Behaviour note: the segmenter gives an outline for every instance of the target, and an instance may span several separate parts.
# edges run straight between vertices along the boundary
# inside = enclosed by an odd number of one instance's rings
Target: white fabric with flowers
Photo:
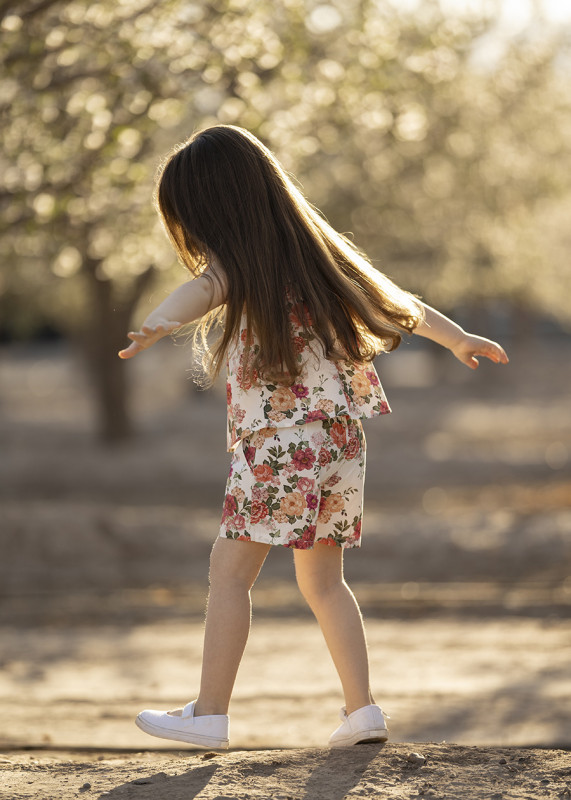
[[[333,361],[317,355],[322,349],[318,339],[304,330],[294,305],[290,313],[294,342],[299,361],[304,364],[302,375],[292,387],[263,382],[252,385],[247,379],[247,362],[260,348],[254,336],[250,349],[246,350],[246,315],[243,316],[240,340],[228,353],[227,372],[227,398],[228,420],[227,440],[228,450],[233,452],[241,439],[260,429],[292,427],[312,422],[344,416],[354,419],[362,419],[390,413],[390,409],[373,363],[358,364],[348,361]]]

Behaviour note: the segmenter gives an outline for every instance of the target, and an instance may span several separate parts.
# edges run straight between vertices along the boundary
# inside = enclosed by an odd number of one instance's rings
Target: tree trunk
[[[87,272],[89,278],[92,315],[85,332],[84,344],[91,381],[96,402],[98,438],[107,444],[115,444],[126,440],[134,434],[129,402],[129,363],[118,358],[118,351],[127,345],[126,335],[135,305],[155,272],[152,266],[135,281],[127,298],[116,300],[113,281],[100,279],[97,274],[97,262],[89,262]]]

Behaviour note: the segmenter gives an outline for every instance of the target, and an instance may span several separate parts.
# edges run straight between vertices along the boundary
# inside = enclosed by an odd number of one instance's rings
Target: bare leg
[[[374,702],[370,691],[368,653],[361,613],[355,598],[343,576],[343,548],[316,544],[312,550],[293,550],[297,581],[300,589],[319,623],[343,687],[347,714]]]
[[[250,591],[260,571],[271,545],[247,541],[218,538],[213,547],[210,560],[210,588],[207,608],[200,692],[195,707],[195,716],[227,714],[231,695],[238,669],[249,634],[251,618],[251,604]]]

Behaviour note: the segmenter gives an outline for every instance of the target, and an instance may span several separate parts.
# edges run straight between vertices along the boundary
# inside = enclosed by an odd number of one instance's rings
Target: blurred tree
[[[152,178],[158,154],[173,143],[173,134],[164,133],[184,123],[185,133],[209,112],[218,109],[234,76],[231,39],[255,53],[253,28],[245,44],[244,25],[253,22],[242,15],[243,23],[237,31],[224,3],[200,6],[178,2],[139,2],[30,0],[19,4],[17,12],[3,7],[1,54],[4,74],[1,81],[3,162],[2,167],[3,235],[2,254],[10,270],[4,277],[4,317],[15,307],[19,318],[12,321],[14,328],[27,326],[39,312],[82,343],[99,403],[101,436],[109,441],[126,437],[130,430],[125,381],[128,370],[116,355],[125,338],[133,311],[157,270],[172,266],[173,256],[159,228],[151,203]],[[222,18],[228,44],[216,30]]]
[[[571,282],[562,234],[553,226],[553,213],[569,203],[567,132],[571,124],[570,91],[560,65],[561,42],[522,37],[496,65],[479,72],[470,62],[475,44],[491,28],[492,19],[445,19],[436,0],[426,0],[415,15],[399,15],[392,6],[374,1],[244,0],[151,1],[23,0],[17,6],[1,1],[0,77],[2,242],[0,252],[5,262],[0,305],[5,324],[17,329],[32,325],[38,314],[83,343],[99,403],[101,434],[109,441],[129,435],[125,364],[116,359],[134,310],[156,276],[167,275],[174,261],[150,203],[153,175],[159,155],[197,126],[220,122],[243,125],[261,136],[303,182],[308,195],[340,229],[352,228],[356,241],[398,281],[445,307],[500,296],[559,316],[570,315],[560,300]]]

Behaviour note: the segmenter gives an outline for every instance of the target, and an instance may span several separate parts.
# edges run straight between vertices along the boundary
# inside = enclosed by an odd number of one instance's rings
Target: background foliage
[[[127,369],[115,356],[140,302],[147,304],[150,287],[183,279],[156,220],[151,201],[154,172],[162,154],[195,128],[219,122],[243,125],[261,136],[302,183],[305,193],[339,229],[352,232],[357,243],[393,278],[445,310],[460,304],[481,307],[498,298],[519,316],[523,309],[569,322],[570,312],[561,300],[571,289],[568,228],[571,113],[566,32],[536,27],[512,41],[498,60],[473,57],[494,26],[494,17],[446,17],[435,0],[426,0],[414,14],[399,14],[390,3],[359,0],[324,3],[296,0],[167,2],[22,0],[16,7],[0,2],[1,205],[2,259],[0,310],[3,335],[21,338],[48,325],[81,343],[100,403],[101,431],[108,440],[125,436],[129,429]]]

